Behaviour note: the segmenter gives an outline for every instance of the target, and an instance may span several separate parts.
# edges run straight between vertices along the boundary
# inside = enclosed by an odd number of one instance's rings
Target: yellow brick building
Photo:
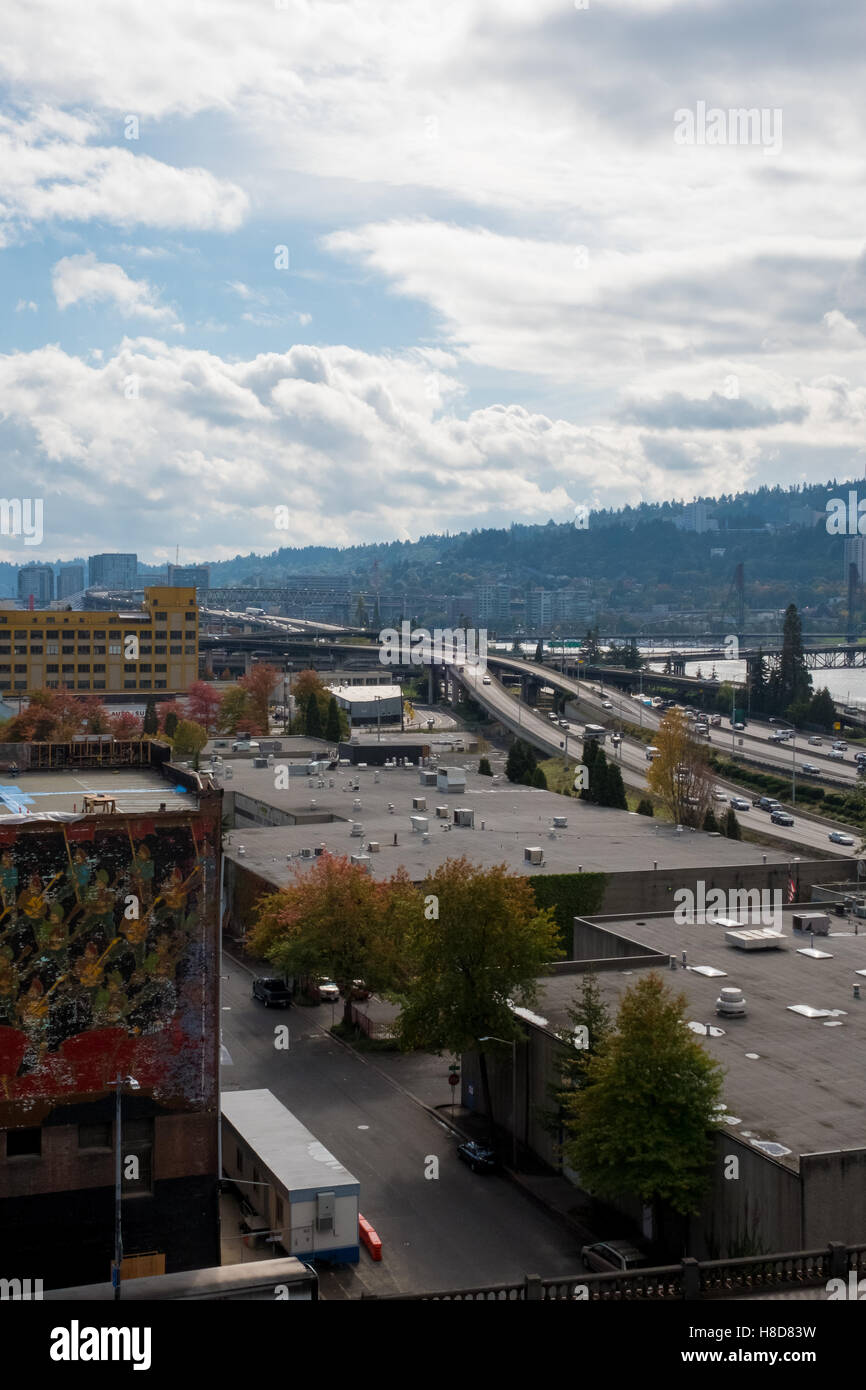
[[[100,696],[185,692],[198,675],[198,613],[195,588],[154,587],[146,589],[143,609],[126,612],[92,611],[0,610],[0,693],[23,696],[44,688],[57,689],[63,687],[80,694],[96,693]]]

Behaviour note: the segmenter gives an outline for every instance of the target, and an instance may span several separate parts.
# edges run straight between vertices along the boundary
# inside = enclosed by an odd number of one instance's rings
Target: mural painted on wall
[[[212,1038],[212,983],[216,880],[216,841],[213,823],[200,819],[174,824],[134,818],[112,819],[113,824],[90,818],[33,828],[0,827],[0,1103],[31,1098],[80,1097],[102,1091],[120,1067],[165,1102],[198,1106],[214,1101],[215,1079],[203,1056],[206,1034]]]

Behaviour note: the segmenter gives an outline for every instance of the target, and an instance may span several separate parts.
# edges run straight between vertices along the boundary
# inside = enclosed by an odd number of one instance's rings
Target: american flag
[[[790,877],[788,881],[787,900],[790,903],[795,901],[796,897],[796,886],[794,878]]]

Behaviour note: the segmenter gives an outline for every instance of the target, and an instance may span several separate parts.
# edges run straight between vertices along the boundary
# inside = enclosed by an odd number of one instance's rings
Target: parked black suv
[[[292,999],[292,993],[283,980],[278,978],[262,977],[254,979],[252,987],[251,997],[264,1003],[266,1007],[272,1006],[285,1008],[291,1005]]]

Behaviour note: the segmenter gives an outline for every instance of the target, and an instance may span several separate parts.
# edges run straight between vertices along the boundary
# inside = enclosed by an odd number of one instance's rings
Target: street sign
[[[459,1084],[459,1076],[453,1073],[451,1073],[448,1078],[449,1084],[455,1086]]]

